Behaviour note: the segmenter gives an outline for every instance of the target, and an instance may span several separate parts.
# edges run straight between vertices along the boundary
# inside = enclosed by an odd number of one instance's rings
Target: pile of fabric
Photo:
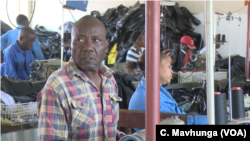
[[[245,75],[245,57],[244,57],[237,55],[232,55],[231,58],[231,79],[232,79],[237,76],[240,75]],[[217,60],[215,64],[215,67],[217,68],[224,69],[228,69],[226,70],[230,69],[228,67],[228,58],[226,58],[222,60]],[[250,72],[249,73],[250,75]]]
[[[96,17],[102,21],[105,25],[107,33],[107,37],[110,41],[109,52],[116,43],[117,45],[117,50],[118,54],[116,58],[116,62],[125,62],[126,54],[128,50],[133,44],[130,38],[132,32],[137,30],[141,31],[145,31],[145,5],[138,2],[136,2],[134,6],[128,8],[122,5],[121,5],[116,8],[111,8],[106,11],[102,17],[98,11],[91,11],[91,15]],[[183,7],[179,7],[178,3],[174,6],[160,6],[162,15],[160,19],[161,27],[161,50],[165,49],[172,48],[174,43],[179,43],[180,39],[183,35],[188,35],[192,37],[194,41],[195,46],[199,48],[202,43],[202,39],[201,34],[193,32],[194,30],[192,24],[198,26],[201,22],[191,14],[187,8]]]
[[[1,20],[1,36],[7,32],[8,31],[13,29],[7,24]]]
[[[48,31],[42,26],[36,26],[34,30],[38,36],[39,44],[44,55],[45,60],[46,59],[59,58],[61,57],[61,36],[56,32]]]
[[[45,79],[40,81],[34,82],[25,81],[20,79],[14,78],[9,77],[4,75],[4,76],[1,77],[1,91],[6,92],[4,93],[10,95],[14,99],[17,104],[17,102],[24,103],[29,102],[36,101],[37,94],[40,92],[44,85],[45,85],[46,81]]]

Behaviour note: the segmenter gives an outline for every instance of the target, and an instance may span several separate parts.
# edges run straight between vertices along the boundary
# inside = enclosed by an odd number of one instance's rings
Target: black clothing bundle
[[[41,91],[44,86],[46,82],[46,80],[44,80],[33,82],[25,81],[20,79],[14,78],[9,77],[4,75],[4,76],[1,77],[1,90],[7,93],[13,97],[16,102],[26,103],[27,102],[36,101],[37,96],[40,91]]]
[[[118,62],[125,62],[128,49],[133,45],[132,41],[129,39],[132,33],[137,30],[143,32],[145,31],[145,4],[141,4],[137,1],[133,6],[128,8],[122,5],[121,5],[116,8],[111,8],[106,11],[102,17],[98,11],[92,11],[91,15],[96,17],[102,21],[105,25],[107,33],[107,38],[110,42],[109,47],[109,52],[115,43],[117,43],[117,48],[118,54],[116,60]],[[194,30],[193,25],[198,26],[201,22],[191,14],[187,8],[183,7],[179,7],[178,3],[176,3],[175,6],[162,6],[162,4],[160,8],[163,16],[160,17],[161,39],[160,38],[161,44],[161,50],[172,48],[174,43],[179,43],[182,36],[187,35],[191,36],[197,49],[202,45],[202,41],[201,34],[193,32]]]
[[[8,31],[13,29],[7,24],[1,20],[1,36],[7,32]]]

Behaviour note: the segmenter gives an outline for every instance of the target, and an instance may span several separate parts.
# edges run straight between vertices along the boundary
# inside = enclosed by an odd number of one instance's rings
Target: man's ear
[[[106,43],[105,53],[108,53],[109,43],[109,38],[108,40],[107,38]]]

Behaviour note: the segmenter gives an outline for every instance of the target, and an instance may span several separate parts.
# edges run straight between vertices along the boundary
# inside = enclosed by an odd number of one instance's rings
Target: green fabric
[[[192,102],[190,102],[185,104],[181,106],[178,107],[180,108],[184,111],[185,111],[190,107],[191,103]]]

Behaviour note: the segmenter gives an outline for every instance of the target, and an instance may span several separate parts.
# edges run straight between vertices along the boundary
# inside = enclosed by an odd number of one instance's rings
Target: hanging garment
[[[116,61],[117,53],[118,55],[117,48],[117,44],[115,44],[112,48],[110,52],[109,51],[108,60],[108,64],[110,65],[115,63]]]

